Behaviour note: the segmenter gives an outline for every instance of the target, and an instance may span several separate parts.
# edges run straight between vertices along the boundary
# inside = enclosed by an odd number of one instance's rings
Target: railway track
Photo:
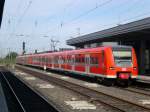
[[[4,90],[5,95],[7,95],[6,97],[8,108],[9,111],[14,112],[59,112],[59,110],[55,107],[51,105],[41,96],[30,88],[20,80],[17,78],[11,73],[7,71],[0,71],[0,77],[3,84],[3,88],[5,91]]]
[[[135,88],[135,87],[128,87],[128,88],[119,88],[119,89],[125,90],[125,91],[133,92],[133,93],[136,93],[142,95],[150,97],[150,91],[146,91],[141,89],[143,89]],[[118,87],[117,87],[118,88]]]
[[[73,83],[60,79],[46,75],[43,75],[45,74],[34,70],[28,69],[26,67],[26,69],[19,66],[17,66],[17,68],[23,71],[32,75],[41,79],[49,82],[52,83],[56,84],[60,86],[68,89],[75,92],[88,98],[89,98],[90,101],[95,101],[111,107],[116,110],[122,112],[150,112],[150,108],[139,104],[138,103],[134,103],[126,100],[124,100],[120,98],[109,95],[99,91],[94,90],[90,88]]]

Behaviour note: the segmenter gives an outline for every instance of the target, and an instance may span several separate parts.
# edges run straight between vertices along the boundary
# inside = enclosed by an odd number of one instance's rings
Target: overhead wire
[[[25,9],[23,13],[17,22],[15,26],[15,23],[14,26],[12,30],[12,32],[10,32],[9,38],[13,36],[14,34],[15,36],[15,32],[17,28],[22,21],[25,15],[30,7],[32,3],[32,0],[30,0],[29,3]],[[20,1],[16,9],[17,11],[16,12],[20,9],[22,2],[22,0],[20,0]],[[17,14],[16,13],[16,15],[17,15]],[[9,42],[9,41],[8,40],[8,42]]]
[[[18,10],[19,12],[21,7],[22,1],[23,0],[20,0],[18,4],[15,12],[17,12],[14,17],[17,17],[18,13]],[[10,32],[10,36],[12,34],[15,28],[15,22],[12,29],[12,32]],[[12,22],[12,20],[8,20],[10,21],[11,24]]]
[[[122,21],[125,21],[137,18],[138,17],[139,17],[150,14],[150,11],[139,15],[137,15],[137,16],[125,19]],[[125,13],[127,13],[128,11],[132,10],[135,5],[136,4],[142,1],[138,0],[132,5],[130,5],[132,6],[128,8]],[[109,26],[112,25],[116,26],[120,25],[116,23],[114,21],[113,23],[105,25],[102,26]],[[124,13],[120,13],[120,14],[124,14]],[[120,23],[120,22],[119,21],[119,23]]]
[[[32,0],[30,0],[29,3],[24,11],[18,20],[16,26],[13,30],[12,33],[16,34],[15,33],[15,32],[19,25],[22,21],[24,17],[28,11],[32,3]]]
[[[64,25],[68,24],[75,21],[84,16],[85,16],[99,8],[104,6],[108,4],[114,0],[108,0],[105,2],[101,3],[97,5],[93,8],[90,9],[83,13],[72,19],[68,22],[64,23]]]
[[[63,21],[63,20],[65,16],[66,11],[73,5],[74,5],[76,1],[76,4],[78,0],[74,1],[75,0],[72,1],[66,5],[63,11],[62,21],[61,19],[62,23]]]
[[[28,5],[21,16],[18,21],[18,25],[19,24],[23,21],[22,20],[30,7],[32,3],[32,0],[30,0]]]
[[[140,0],[136,0],[134,3],[129,6],[126,10],[122,11],[118,14],[118,25],[120,25],[122,21],[121,18],[122,16],[132,10],[133,10],[133,8],[137,5],[134,5],[138,3],[142,1]]]
[[[8,20],[8,27],[10,30],[6,30],[8,31],[8,38],[11,37],[12,34],[15,28],[14,25],[15,27],[15,23],[13,26],[13,17],[16,17],[17,15],[17,13],[14,15],[16,16],[10,15],[10,16]],[[21,6],[22,2],[22,0],[20,0],[16,7],[15,12],[16,12],[18,12]],[[5,40],[6,42],[3,43],[7,43],[7,39]],[[12,29],[12,30],[11,32],[11,27]],[[15,19],[14,18],[14,20],[15,20]],[[8,42],[9,42],[9,41],[8,40]]]
[[[132,20],[143,16],[150,15],[150,11],[144,13],[134,16],[135,17],[131,17],[121,20],[125,22]]]
[[[83,12],[83,13],[79,15],[67,22],[64,22],[62,25],[62,23],[55,28],[50,30],[45,33],[47,33],[51,31],[56,30],[63,27],[64,26],[65,26],[75,21],[84,16],[85,16],[90,13],[98,9],[99,8],[104,6],[112,2],[114,0],[108,0],[105,2],[101,3],[97,5],[93,8],[90,9],[85,12]]]

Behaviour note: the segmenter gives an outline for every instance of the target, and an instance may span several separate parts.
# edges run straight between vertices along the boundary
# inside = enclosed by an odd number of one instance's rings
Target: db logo
[[[122,71],[126,71],[127,69],[126,68],[122,68]]]

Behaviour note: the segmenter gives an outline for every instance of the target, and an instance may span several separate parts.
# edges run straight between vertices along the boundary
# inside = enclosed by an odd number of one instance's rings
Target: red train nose
[[[129,79],[130,75],[126,73],[120,73],[119,76],[120,79]]]

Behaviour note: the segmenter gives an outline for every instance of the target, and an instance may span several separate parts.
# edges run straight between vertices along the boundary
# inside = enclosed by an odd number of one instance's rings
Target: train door
[[[104,50],[102,50],[101,57],[101,61],[102,73],[103,75],[105,72],[105,67],[104,54]]]
[[[45,72],[47,68],[46,64],[47,66],[46,56],[43,56],[43,68]]]
[[[54,56],[51,56],[51,57],[52,69],[54,68]]]
[[[52,63],[51,60],[51,56],[48,56],[48,67],[52,68],[51,67]]]
[[[72,71],[76,70],[75,69],[75,55],[72,55]]]
[[[41,57],[39,55],[39,66],[41,66]]]
[[[48,55],[46,55],[46,65],[48,68]]]
[[[88,74],[90,71],[90,54],[86,54],[85,57],[85,72]]]
[[[61,68],[61,57],[60,55],[58,60],[59,68],[60,70]]]

